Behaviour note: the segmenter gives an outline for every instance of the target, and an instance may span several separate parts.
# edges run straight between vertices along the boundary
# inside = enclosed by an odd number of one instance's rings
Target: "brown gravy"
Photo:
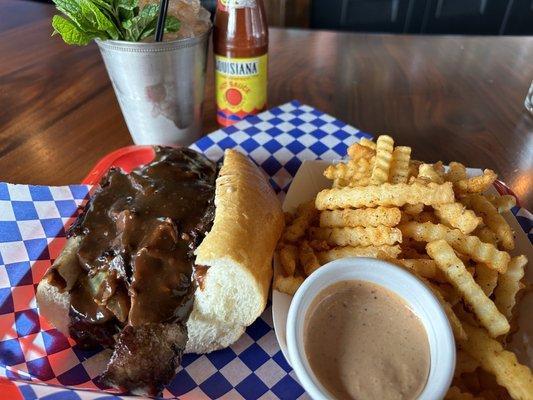
[[[191,149],[156,146],[154,160],[127,173],[117,168],[110,169],[80,215],[68,231],[68,236],[76,238],[79,246],[75,255],[52,269],[50,273],[52,283],[62,290],[68,290],[71,298],[69,332],[80,347],[104,346],[114,348],[113,356],[102,377],[103,382],[125,389],[156,395],[174,375],[187,341],[186,323],[193,306],[196,282],[191,279],[194,267],[193,253],[211,226],[214,216],[215,181],[218,173],[216,164]],[[203,277],[206,272],[206,267],[200,267]],[[204,280],[200,279],[197,285],[202,286]]]
[[[321,291],[311,305],[306,316],[304,342],[306,354],[313,372],[326,389],[337,399],[415,399],[422,391],[427,380],[430,364],[430,358],[428,338],[422,323],[399,296],[383,287],[366,281],[351,280],[338,282]]]

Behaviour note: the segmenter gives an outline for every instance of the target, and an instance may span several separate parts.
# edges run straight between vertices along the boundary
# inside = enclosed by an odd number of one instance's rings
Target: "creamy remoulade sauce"
[[[316,377],[336,399],[415,399],[422,391],[427,380],[430,364],[430,356],[428,339],[423,324],[400,297],[386,288],[367,281],[349,280],[335,283],[321,291],[313,301],[306,315],[304,339],[305,351],[311,367]]]

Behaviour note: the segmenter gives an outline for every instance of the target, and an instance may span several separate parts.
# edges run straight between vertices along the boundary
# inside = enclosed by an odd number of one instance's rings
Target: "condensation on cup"
[[[181,24],[178,32],[164,35],[164,42],[154,42],[153,38],[140,42],[133,42],[109,40],[96,40],[100,50],[126,123],[135,144],[189,145],[201,136],[202,113],[208,41],[211,30],[210,13],[200,6],[199,0],[170,0],[168,13],[178,18]],[[139,5],[158,2],[140,0]]]

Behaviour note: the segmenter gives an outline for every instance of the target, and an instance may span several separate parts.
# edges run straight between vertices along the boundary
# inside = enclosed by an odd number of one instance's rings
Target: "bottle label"
[[[227,126],[239,121],[249,115],[257,114],[266,108],[267,96],[267,53],[261,56],[252,58],[231,58],[215,55],[215,79],[217,110],[217,120],[222,126]]]
[[[236,9],[240,8],[244,8],[247,7],[252,8],[256,6],[256,1],[254,0],[218,0],[217,3],[218,8],[226,12],[228,8]]]

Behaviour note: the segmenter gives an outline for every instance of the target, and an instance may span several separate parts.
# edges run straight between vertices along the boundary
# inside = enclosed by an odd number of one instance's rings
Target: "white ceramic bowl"
[[[426,331],[430,349],[430,369],[426,385],[418,400],[436,400],[444,397],[451,383],[455,367],[455,342],[451,328],[443,309],[434,294],[417,278],[412,274],[395,265],[377,259],[367,258],[346,258],[331,262],[320,268],[307,278],[297,291],[290,306],[287,322],[287,343],[290,362],[300,382],[311,397],[316,400],[328,399],[332,397],[314,375],[305,355],[304,344],[304,321],[309,306],[320,291],[337,282],[347,280],[360,280],[372,282],[384,287],[400,296],[420,319]]]

